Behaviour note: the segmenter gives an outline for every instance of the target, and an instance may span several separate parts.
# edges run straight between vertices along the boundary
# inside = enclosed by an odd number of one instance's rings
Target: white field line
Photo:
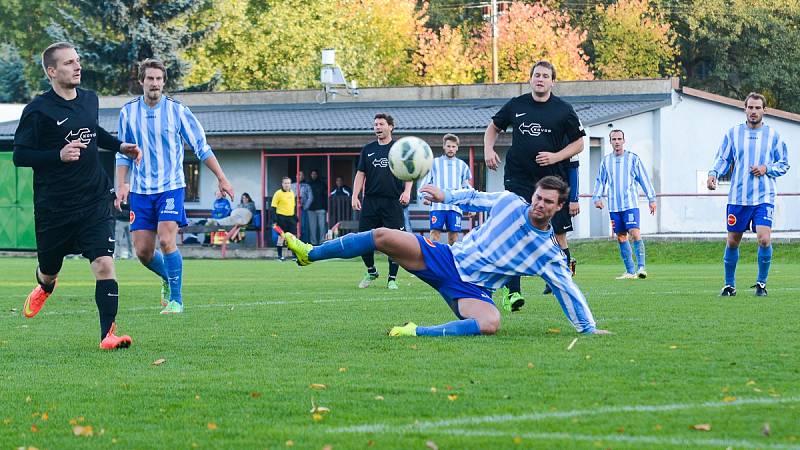
[[[613,442],[639,444],[651,444],[655,447],[674,446],[684,448],[708,447],[727,448],[799,449],[800,445],[758,442],[744,440],[711,438],[684,438],[664,436],[630,436],[622,434],[614,435],[592,435],[561,433],[520,433],[484,430],[443,429],[441,430],[431,430],[435,434],[441,434],[459,437],[502,437],[511,439],[516,437],[538,441],[554,441],[558,440],[571,441],[604,442]]]
[[[335,428],[328,431],[332,433],[399,433],[414,432],[445,427],[486,424],[502,424],[510,422],[530,422],[551,419],[559,419],[608,414],[662,412],[699,409],[736,407],[746,405],[768,405],[800,402],[800,396],[780,398],[767,397],[763,398],[740,399],[730,402],[679,403],[675,404],[653,405],[641,405],[613,406],[581,410],[555,411],[515,415],[511,414],[465,417],[433,421],[421,421],[405,425],[379,424],[369,424]]]

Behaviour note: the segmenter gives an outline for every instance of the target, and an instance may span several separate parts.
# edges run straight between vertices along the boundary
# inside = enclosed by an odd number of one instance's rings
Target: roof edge
[[[691,97],[694,97],[709,101],[739,108],[744,108],[744,104],[743,101],[720,95],[715,94],[689,87],[683,87],[681,90],[682,93]],[[791,121],[800,123],[800,114],[798,114],[774,108],[767,108],[765,114],[766,115],[780,118]]]

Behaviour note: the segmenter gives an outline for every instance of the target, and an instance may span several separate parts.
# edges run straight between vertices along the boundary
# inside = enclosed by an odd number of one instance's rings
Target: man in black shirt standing
[[[532,67],[530,82],[532,92],[511,99],[494,115],[485,132],[484,139],[484,151],[485,161],[489,169],[496,170],[501,161],[494,149],[497,136],[511,125],[513,134],[511,147],[508,151],[504,177],[504,189],[516,193],[526,200],[531,198],[537,182],[545,176],[554,175],[568,182],[569,159],[583,150],[585,132],[572,106],[551,93],[556,77],[555,68],[548,61],[539,61]],[[553,217],[552,222],[557,241],[565,254],[567,262],[571,260],[565,233],[572,230],[570,214],[570,203],[565,202],[563,208]],[[503,297],[501,304],[506,311],[516,311],[525,303],[520,291],[520,277],[514,277],[508,284],[509,293]]]
[[[409,203],[413,181],[404,182],[394,177],[389,168],[388,153],[393,143],[392,134],[394,127],[394,119],[388,114],[379,113],[374,116],[373,130],[378,140],[365,145],[362,149],[354,182],[352,200],[352,208],[356,211],[361,211],[359,223],[359,231],[366,231],[381,227],[403,230],[404,224],[403,207]],[[378,278],[378,272],[374,265],[374,253],[369,253],[361,256],[368,270],[357,287],[365,288]],[[398,264],[389,257],[389,274],[387,288],[398,289],[396,278],[399,268]],[[364,196],[363,210],[360,197],[363,190]]]
[[[111,182],[100,163],[98,147],[118,151],[138,161],[142,157],[136,144],[122,143],[98,125],[98,98],[94,92],[77,88],[81,80],[80,59],[72,43],[59,42],[49,46],[42,54],[42,65],[52,88],[34,99],[24,110],[15,134],[13,159],[16,166],[33,168],[34,177],[34,209],[38,263],[36,274],[37,285],[25,300],[24,315],[28,318],[35,317],[54,290],[65,255],[79,253],[91,261],[91,269],[96,279],[95,300],[99,311],[101,349],[128,348],[132,342],[130,336],[115,336],[115,319],[118,307],[118,290],[113,259],[115,222],[112,206],[115,197]]]

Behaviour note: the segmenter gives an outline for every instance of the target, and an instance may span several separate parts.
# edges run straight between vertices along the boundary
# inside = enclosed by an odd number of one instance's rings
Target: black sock
[[[362,255],[362,260],[370,273],[374,273],[378,271],[374,268],[374,252],[370,251]]]
[[[389,280],[393,280],[396,279],[399,270],[399,266],[395,261],[390,258],[389,259]]]
[[[570,250],[571,249],[567,248],[562,249],[562,250],[566,256],[568,265],[571,260],[571,255]]]
[[[278,246],[277,248],[277,252],[278,258],[282,258],[283,256],[283,248],[282,246]]]
[[[373,266],[367,268],[367,272],[372,275],[377,275],[378,273],[377,269]]]
[[[521,292],[521,277],[519,276],[511,276],[506,286],[508,287],[509,291],[509,293]]]
[[[42,288],[46,293],[51,294],[53,291],[55,287],[55,282],[54,282],[50,284],[45,284],[39,277],[39,271],[38,266],[35,273],[35,275],[37,282]]]
[[[118,309],[118,284],[116,280],[112,279],[100,280],[96,281],[95,299],[98,309],[100,321],[101,335],[101,340],[106,337],[114,322]]]

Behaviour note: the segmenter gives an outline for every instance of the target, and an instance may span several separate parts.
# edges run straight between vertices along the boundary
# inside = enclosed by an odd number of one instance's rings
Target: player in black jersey
[[[485,132],[484,139],[484,157],[488,168],[494,170],[499,167],[500,159],[494,148],[497,136],[508,128],[512,128],[512,144],[507,153],[504,177],[504,188],[527,199],[531,198],[537,182],[545,176],[554,175],[569,183],[569,160],[583,150],[585,132],[576,113],[570,104],[552,94],[551,90],[556,78],[555,68],[548,61],[539,61],[533,67],[530,74],[531,93],[512,98],[494,115]],[[555,235],[569,262],[571,258],[565,233],[572,230],[570,210],[577,214],[577,202],[569,202],[552,219]],[[517,311],[525,302],[521,294],[519,277],[514,277],[508,284],[508,292],[500,302],[505,311]]]
[[[353,185],[352,206],[355,211],[361,211],[359,223],[359,231],[366,231],[381,227],[403,230],[404,224],[403,207],[409,204],[413,181],[404,182],[396,178],[390,171],[388,161],[388,152],[394,142],[391,135],[394,128],[394,119],[388,114],[379,113],[374,116],[373,130],[378,140],[365,145],[362,149]],[[378,278],[378,272],[374,265],[374,253],[369,253],[362,256],[367,271],[357,287],[365,288]],[[387,286],[390,289],[398,289],[396,278],[399,268],[398,264],[389,257],[389,274]],[[363,209],[360,197],[363,190],[364,196]]]
[[[53,88],[38,96],[25,107],[15,134],[13,159],[16,166],[33,168],[34,178],[34,210],[38,263],[36,274],[37,285],[27,298],[24,307],[24,316],[35,317],[54,290],[64,256],[79,253],[91,261],[91,269],[96,279],[95,299],[100,317],[100,349],[126,348],[132,344],[131,337],[115,335],[115,322],[118,306],[118,288],[113,261],[115,220],[112,208],[114,193],[110,179],[100,164],[98,147],[119,151],[138,161],[141,156],[136,144],[122,143],[98,125],[98,98],[94,92],[78,88],[81,80],[80,59],[72,43],[59,42],[49,46],[42,54],[42,66]]]

